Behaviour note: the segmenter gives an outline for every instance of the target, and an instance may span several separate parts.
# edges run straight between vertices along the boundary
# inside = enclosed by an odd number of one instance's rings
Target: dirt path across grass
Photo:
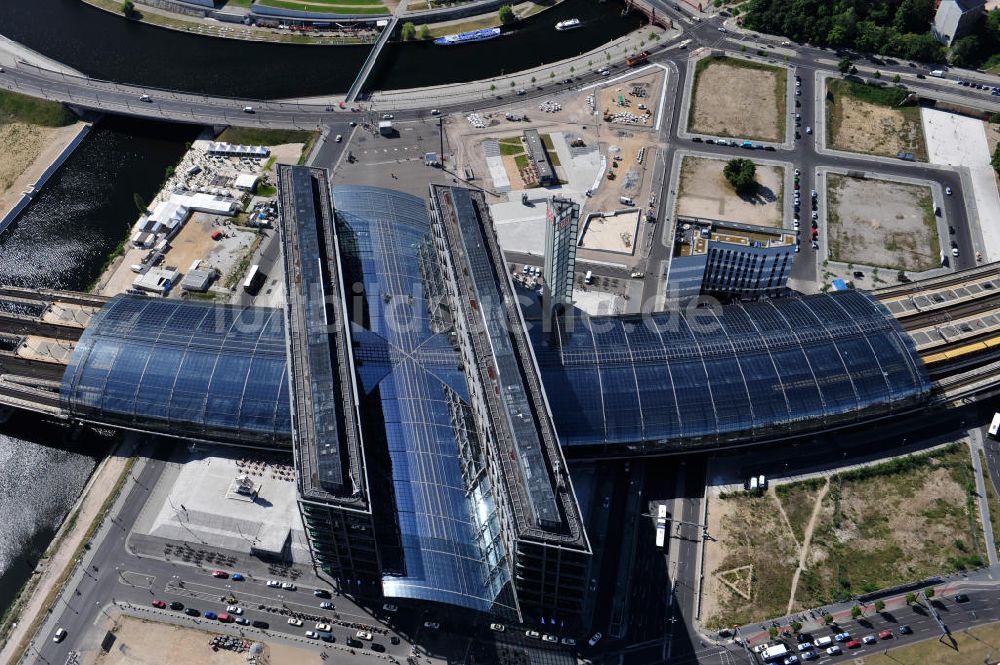
[[[803,542],[800,546],[800,553],[798,565],[792,577],[791,586],[786,614],[791,614],[793,607],[798,584],[801,572],[805,567],[811,541],[814,530],[819,520],[823,501],[827,494],[830,486],[829,477],[817,495],[811,516],[804,530]]]

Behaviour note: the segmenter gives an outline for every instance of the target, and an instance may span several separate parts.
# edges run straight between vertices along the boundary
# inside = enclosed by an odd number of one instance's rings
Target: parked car
[[[601,632],[597,632],[588,640],[588,644],[592,647],[596,645],[602,639],[603,635]]]
[[[212,572],[212,576],[216,578],[220,578],[224,579],[229,577],[228,573],[224,571],[220,570],[216,570]]]
[[[305,633],[305,637],[312,639],[318,639],[319,635],[316,632],[311,630],[307,630]]]
[[[179,611],[184,609],[184,605],[180,602],[176,601],[174,601],[169,604],[170,609]]]
[[[279,581],[275,580],[269,580],[266,582],[266,586],[270,588],[279,588],[281,587],[281,583]]]
[[[558,643],[559,641],[558,637],[554,635],[548,634],[544,634],[541,639],[545,642],[550,643]]]
[[[330,624],[320,622],[315,624],[315,629],[319,631],[332,631]]]
[[[253,627],[261,629],[269,629],[269,623],[265,621],[259,620],[254,620],[251,624]]]
[[[161,600],[156,599],[152,601],[152,606],[161,609],[165,609],[167,606],[165,602]]]
[[[190,607],[184,610],[185,614],[190,615],[188,616],[196,617],[200,616],[200,614],[199,610]]]
[[[62,642],[65,638],[68,632],[64,628],[60,627],[56,631],[53,636],[53,642],[58,643]]]
[[[370,641],[374,638],[371,632],[363,630],[358,630],[355,637],[361,640],[366,640]]]
[[[831,656],[838,655],[842,653],[842,648],[838,645],[833,645],[826,649],[826,653]]]
[[[491,623],[490,625],[490,629],[496,632],[503,632],[505,631],[505,627],[503,624],[497,623]]]
[[[203,616],[207,619],[214,620],[218,619],[218,615],[214,612],[210,611],[206,611]]]
[[[892,639],[893,635],[891,630],[886,629],[881,631],[878,635],[881,640]]]
[[[244,581],[245,579],[244,575],[240,573],[236,573],[232,574],[230,579],[234,581]]]
[[[903,635],[912,634],[912,628],[908,625],[902,625],[897,629],[899,634]]]
[[[303,624],[302,620],[292,617],[287,620],[288,625],[299,627],[301,627]]]
[[[334,608],[334,606],[332,602],[328,601],[324,601],[319,604],[320,609],[322,609],[329,610]]]
[[[227,612],[234,614],[239,615],[243,614],[244,609],[236,605],[228,605],[227,608]]]
[[[533,630],[529,630],[525,631],[525,637],[532,639],[540,639],[541,635],[538,631]]]
[[[243,617],[236,617],[234,622],[240,625],[250,625],[250,621],[247,619]]]
[[[398,611],[398,606],[394,604],[389,603],[385,603],[382,608],[385,612],[393,612],[393,613]]]
[[[873,635],[867,635],[862,638],[862,643],[867,645],[873,644],[877,642],[877,638]]]
[[[322,589],[316,589],[312,592],[315,597],[326,598],[331,598],[331,595],[329,591]]]
[[[281,584],[281,588],[285,590],[295,591],[297,587],[296,586],[295,584],[288,582],[282,582]]]
[[[423,625],[424,627],[430,629],[440,629],[440,623],[435,621],[425,621]]]

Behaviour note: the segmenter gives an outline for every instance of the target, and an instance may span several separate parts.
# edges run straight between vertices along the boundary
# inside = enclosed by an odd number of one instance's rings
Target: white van
[[[629,197],[621,196],[619,199],[620,203],[624,205],[630,206],[634,205],[634,201]]]
[[[817,647],[821,649],[830,646],[833,642],[833,638],[830,636],[823,636],[814,640],[813,644]]]
[[[246,106],[244,107],[243,108],[243,112],[246,113],[253,114],[255,109],[251,106]]]
[[[588,270],[585,275],[584,280],[585,284],[589,284],[588,285],[592,283],[593,279],[592,271]]]

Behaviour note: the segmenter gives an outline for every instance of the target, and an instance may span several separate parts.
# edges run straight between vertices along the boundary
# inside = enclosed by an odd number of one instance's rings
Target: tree
[[[828,613],[823,615],[823,620],[825,624],[829,625],[833,623],[833,616]]]
[[[916,594],[912,592],[911,592],[906,595],[906,602],[909,606],[910,605],[916,602]]]
[[[427,40],[431,38],[431,33],[428,25],[425,24],[421,26],[419,33],[419,38],[422,40]]]
[[[875,604],[874,605],[875,611],[881,613],[885,608],[885,603],[881,600],[876,600]]]
[[[413,22],[405,22],[402,27],[401,32],[401,39],[404,41],[409,41],[413,40],[416,36],[416,28]]]
[[[852,66],[852,62],[850,58],[846,55],[838,62],[838,67],[839,71],[843,74],[847,74],[850,70]]]
[[[988,13],[985,22],[985,32],[994,42],[1000,42],[1000,8],[995,8]]]
[[[774,626],[770,626],[768,629],[769,636],[773,639],[777,637],[778,633],[778,629]]]
[[[797,621],[793,621],[791,624],[792,631],[796,633],[800,632],[802,628],[802,626],[801,622]]]
[[[932,588],[927,588],[924,592],[924,596],[929,599],[933,597],[934,597],[935,593],[934,589]]]
[[[139,18],[140,14],[136,9],[134,3],[130,0],[125,0],[121,6],[121,10],[123,14],[126,18],[133,19]]]
[[[862,611],[860,607],[856,605],[851,607],[851,615],[853,619],[858,619],[862,615]]]
[[[897,83],[897,84],[901,82],[901,77],[899,74],[895,74],[892,79],[893,83]]]
[[[504,4],[499,9],[499,18],[502,24],[507,25],[513,23],[516,19],[511,4]]]
[[[879,70],[875,70],[877,71],[874,71],[873,76],[876,79],[880,79],[882,75],[881,76],[881,72]]]
[[[753,161],[743,158],[736,158],[728,161],[724,169],[724,175],[728,181],[738,193],[743,195],[753,193],[756,188],[755,173],[756,175],[756,167]]]
[[[988,121],[991,123],[996,124],[1000,124],[1000,112],[993,112],[989,117]]]
[[[957,40],[952,44],[950,52],[950,59],[952,64],[963,67],[973,67],[977,65],[981,59],[983,54],[978,36],[970,35]]]
[[[992,156],[991,163],[996,172],[1000,175],[1000,144],[998,144]]]
[[[893,23],[894,27],[901,33],[922,33],[927,31],[935,10],[934,0],[903,0],[899,4]]]

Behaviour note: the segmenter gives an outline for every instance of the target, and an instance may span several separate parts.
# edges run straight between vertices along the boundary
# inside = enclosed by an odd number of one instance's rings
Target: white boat
[[[573,29],[581,26],[580,20],[576,18],[570,19],[558,22],[555,26],[555,30],[562,31]]]

